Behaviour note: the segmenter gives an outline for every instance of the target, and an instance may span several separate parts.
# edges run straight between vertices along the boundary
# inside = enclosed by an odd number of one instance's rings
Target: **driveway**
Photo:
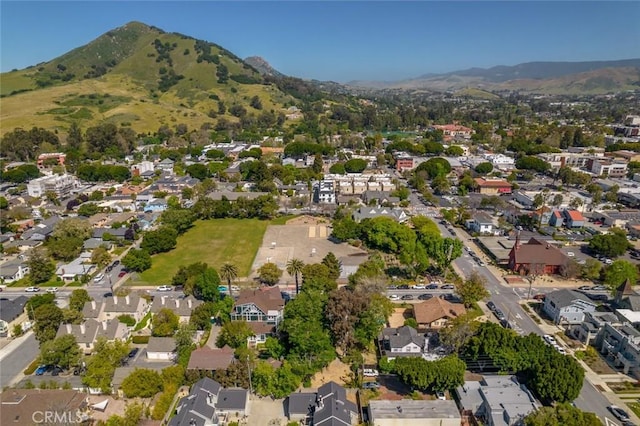
[[[248,426],[267,426],[286,425],[288,421],[284,412],[284,399],[274,399],[266,397],[261,398],[256,396],[251,396],[249,401]]]

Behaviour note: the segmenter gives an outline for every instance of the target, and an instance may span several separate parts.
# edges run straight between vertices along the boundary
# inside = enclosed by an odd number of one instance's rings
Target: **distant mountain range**
[[[518,91],[555,94],[591,94],[640,89],[640,59],[629,59],[627,60],[578,62],[532,62],[509,66],[496,66],[488,69],[474,68],[440,74],[426,74],[413,79],[387,82],[373,81],[351,81],[346,85],[360,88],[417,90],[421,89],[441,91],[457,91],[462,89],[475,88],[491,91]]]

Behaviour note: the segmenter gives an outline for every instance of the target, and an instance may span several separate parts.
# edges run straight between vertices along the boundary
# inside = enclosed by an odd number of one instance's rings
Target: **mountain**
[[[106,33],[85,45],[72,50],[55,59],[23,69],[0,74],[3,107],[0,116],[3,124],[2,134],[16,127],[29,128],[33,126],[64,130],[75,120],[84,128],[106,121],[121,125],[130,126],[139,132],[156,132],[161,125],[174,126],[178,123],[185,123],[191,130],[207,123],[213,126],[223,118],[231,123],[239,121],[238,107],[243,107],[248,115],[258,116],[266,111],[273,111],[276,115],[295,102],[294,96],[275,79],[268,81],[252,66],[221,46],[181,34],[165,32],[161,29],[138,22],[131,22]],[[250,102],[256,95],[261,102]]]
[[[501,91],[506,90],[555,94],[593,94],[636,89],[640,89],[640,59],[631,59],[627,60],[580,62],[536,62],[524,63],[513,66],[496,66],[488,69],[474,68],[441,74],[426,74],[414,79],[392,82],[373,82],[355,81],[347,84],[358,87],[369,87],[379,89],[393,89],[416,90],[421,89],[441,91],[457,91],[463,89],[474,88],[491,91]]]
[[[259,56],[252,56],[244,59],[244,62],[248,64],[257,70],[261,75],[268,76],[285,77],[285,75],[281,73],[272,67],[266,60]]]

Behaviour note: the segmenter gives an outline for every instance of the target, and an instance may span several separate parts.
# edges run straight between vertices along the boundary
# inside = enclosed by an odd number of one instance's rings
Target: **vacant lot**
[[[181,265],[186,265],[198,262],[204,262],[218,270],[226,261],[238,266],[238,277],[248,277],[255,254],[262,242],[263,235],[270,222],[253,219],[215,219],[217,220],[197,221],[194,227],[178,238],[177,247],[172,251],[152,256],[152,268],[140,274],[140,282],[135,284],[164,284],[168,283]]]

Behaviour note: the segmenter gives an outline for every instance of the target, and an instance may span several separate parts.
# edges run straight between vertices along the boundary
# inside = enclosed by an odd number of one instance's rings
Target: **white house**
[[[176,345],[174,337],[150,337],[149,342],[147,346],[146,355],[148,360],[165,361],[172,361],[175,357]]]
[[[579,324],[583,322],[585,317],[585,312],[594,312],[597,305],[583,294],[573,290],[563,289],[546,294],[543,309],[553,320],[557,324]]]

